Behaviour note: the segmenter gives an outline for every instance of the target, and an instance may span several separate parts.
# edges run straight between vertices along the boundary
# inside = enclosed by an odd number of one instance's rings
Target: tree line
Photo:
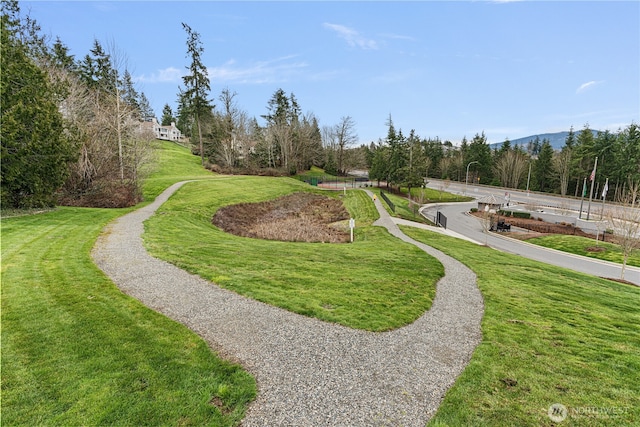
[[[409,189],[421,186],[430,178],[483,184],[515,189],[557,193],[563,195],[582,196],[585,189],[585,178],[588,188],[591,184],[591,177],[597,156],[598,165],[593,179],[596,197],[603,197],[607,177],[609,190],[605,196],[611,200],[619,198],[640,182],[640,128],[634,122],[615,133],[607,131],[594,133],[587,124],[577,133],[571,128],[562,149],[556,152],[547,139],[534,139],[526,145],[512,145],[508,139],[498,147],[492,149],[484,133],[476,134],[469,142],[465,137],[459,146],[454,146],[451,142],[428,138],[421,138],[412,130],[407,137],[394,126],[389,116],[387,137],[365,148],[370,179],[386,182],[390,186]]]
[[[354,120],[349,116],[342,117],[337,125],[320,127],[319,120],[313,113],[304,113],[294,93],[288,94],[281,88],[276,90],[267,102],[267,112],[260,116],[264,122],[262,126],[255,117],[251,117],[237,105],[237,93],[227,88],[222,89],[217,99],[218,105],[211,99],[211,84],[202,57],[204,50],[199,33],[185,23],[181,23],[187,35],[186,56],[190,61],[187,66],[188,73],[182,78],[184,86],[178,89],[176,115],[167,103],[164,107],[161,121],[164,126],[174,122],[183,134],[190,139],[192,152],[200,156],[203,166],[218,169],[258,173],[270,170],[274,173],[294,174],[299,171],[308,170],[312,165],[321,167],[331,174],[344,174],[353,167],[363,166],[364,157],[353,156],[349,149],[357,142]]]
[[[113,46],[104,47],[97,39],[88,54],[77,61],[58,37],[53,43],[42,35],[38,23],[29,17],[22,16],[18,2],[13,0],[2,0],[1,35],[2,159],[1,192],[2,207],[23,208],[50,206],[58,202],[69,205],[83,205],[111,207],[133,205],[141,199],[140,185],[145,165],[150,159],[150,142],[155,138],[144,122],[154,114],[144,93],[138,92],[127,68],[126,57]]]
[[[143,92],[139,92],[129,71],[126,57],[114,44],[104,45],[96,39],[89,53],[78,60],[58,37],[54,42],[41,35],[39,24],[28,16],[22,16],[17,0],[2,0],[2,78],[0,87],[2,99],[2,162],[1,193],[2,207],[27,208],[58,204],[109,207],[133,205],[141,200],[141,182],[152,157],[153,125],[155,114]],[[178,88],[178,106],[176,114],[167,103],[162,110],[162,126],[174,123],[190,141],[193,153],[200,156],[203,165],[210,168],[255,173],[290,174],[316,166],[325,168],[328,173],[345,174],[353,167],[364,167],[364,157],[355,155],[351,147],[357,140],[353,118],[345,116],[336,125],[320,127],[318,118],[312,113],[303,114],[296,96],[278,88],[267,103],[262,126],[238,106],[236,92],[224,87],[217,98],[218,106],[210,99],[211,87],[206,67],[202,61],[203,48],[199,33],[183,22],[187,38],[187,72],[183,78],[183,87]]]
[[[162,113],[161,125],[175,124],[189,140],[193,154],[200,156],[203,166],[216,170],[250,173],[292,174],[317,166],[334,175],[344,175],[356,168],[368,169],[371,179],[410,189],[424,185],[429,178],[473,182],[506,187],[580,196],[597,156],[599,164],[595,180],[600,190],[609,177],[611,198],[640,181],[640,131],[634,123],[616,133],[604,132],[593,133],[587,125],[578,133],[571,131],[562,150],[555,152],[547,140],[533,140],[526,146],[514,146],[506,139],[499,148],[491,149],[484,133],[475,135],[470,141],[464,138],[459,146],[436,138],[421,138],[413,130],[406,136],[395,128],[389,116],[387,138],[357,147],[356,122],[349,116],[343,116],[337,124],[321,126],[314,113],[304,113],[295,95],[278,88],[267,102],[261,123],[238,106],[237,93],[228,88],[221,89],[216,102],[211,99],[211,84],[202,57],[204,50],[199,33],[183,22],[186,38],[187,71],[178,90],[176,113],[165,103]],[[59,38],[52,42],[41,35],[37,22],[21,15],[17,0],[2,0],[1,80],[2,122],[2,167],[0,199],[3,207],[26,208],[62,204],[92,206],[128,206],[141,200],[141,182],[152,157],[151,142],[154,138],[150,121],[156,117],[144,93],[137,90],[128,68],[126,56],[113,45],[105,46],[96,39],[89,53],[77,60]]]

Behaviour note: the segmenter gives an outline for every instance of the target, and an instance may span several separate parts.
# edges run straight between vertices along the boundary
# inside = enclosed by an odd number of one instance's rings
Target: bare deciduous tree
[[[617,243],[620,245],[623,255],[623,260],[621,272],[621,279],[624,279],[625,270],[628,258],[634,249],[640,248],[640,207],[638,207],[638,200],[640,193],[640,181],[634,181],[629,179],[627,185],[627,191],[620,194],[617,198],[618,204],[609,210],[608,215],[608,220],[616,236]]]
[[[494,169],[503,186],[509,188],[517,188],[527,168],[527,159],[525,154],[514,150],[509,150],[500,157],[496,163]]]
[[[337,163],[338,171],[343,174],[346,172],[344,166],[344,160],[345,150],[347,149],[358,141],[358,137],[355,131],[355,122],[349,115],[341,118],[339,123],[335,125],[334,131],[337,148]]]
[[[569,182],[572,162],[572,150],[563,150],[560,152],[555,154],[553,161],[555,170],[558,174],[560,185],[560,191],[562,196],[566,195]]]
[[[235,167],[240,155],[240,142],[243,138],[244,130],[243,125],[246,114],[239,110],[235,101],[236,92],[231,92],[228,88],[222,90],[219,99],[222,104],[222,110],[220,120],[220,139],[217,150],[218,158],[224,166]]]

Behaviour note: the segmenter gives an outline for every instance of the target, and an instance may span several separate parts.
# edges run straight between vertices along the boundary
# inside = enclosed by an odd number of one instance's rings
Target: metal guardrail
[[[395,212],[395,206],[393,202],[387,197],[385,193],[381,190],[380,193],[381,198],[385,200],[385,201],[392,211],[394,214]]]

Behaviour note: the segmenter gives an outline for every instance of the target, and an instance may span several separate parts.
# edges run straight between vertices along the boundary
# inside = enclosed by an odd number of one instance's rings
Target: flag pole
[[[584,198],[586,195],[586,182],[587,178],[585,176],[583,184],[583,188],[582,192],[580,209],[579,214],[579,219],[581,219],[581,217],[583,210],[583,206]]]
[[[589,220],[590,216],[590,210],[594,187],[597,165],[598,157],[595,158],[594,168],[592,172],[590,177],[591,183],[590,194],[587,212],[587,221]]]
[[[602,207],[601,211],[600,220],[604,219],[603,218],[603,216],[605,205],[606,196],[608,191],[608,178],[606,178],[605,186],[604,186],[602,194]]]

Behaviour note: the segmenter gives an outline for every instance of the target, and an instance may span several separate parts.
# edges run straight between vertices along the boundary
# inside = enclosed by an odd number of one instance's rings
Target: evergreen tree
[[[116,92],[118,83],[118,74],[115,68],[110,54],[106,51],[98,40],[94,38],[94,43],[90,53],[86,55],[84,59],[79,66],[81,79],[89,89],[98,90],[107,93],[112,93]]]
[[[0,199],[3,206],[19,208],[50,206],[55,203],[55,193],[63,184],[69,173],[68,164],[72,159],[74,152],[69,142],[65,137],[62,117],[58,110],[53,91],[47,77],[28,56],[29,51],[18,38],[18,22],[3,11],[0,32],[0,97],[2,130],[1,147],[2,166],[1,171],[1,192]]]
[[[78,72],[78,67],[75,61],[74,55],[69,54],[69,48],[59,39],[61,38],[57,38],[52,48],[51,57],[54,66],[67,71],[74,73]]]
[[[621,166],[616,164],[616,159],[617,139],[616,135],[612,134],[608,131],[598,132],[594,140],[593,150],[596,157],[598,157],[598,171],[597,182],[600,182],[603,187],[606,177],[613,178],[620,167]]]
[[[140,118],[145,121],[155,117],[155,112],[151,106],[149,101],[144,92],[141,92],[138,99],[138,103],[140,112]]]
[[[554,152],[548,140],[544,139],[542,143],[538,157],[534,165],[534,171],[538,190],[544,192],[550,188],[553,177],[554,170],[553,161]]]
[[[411,189],[421,187],[424,183],[424,178],[427,172],[426,165],[425,156],[422,149],[420,138],[416,135],[414,130],[412,129],[407,140],[407,148],[409,152],[408,161],[405,167],[406,172],[405,174],[404,184],[407,188],[409,198],[411,198]]]
[[[482,134],[476,134],[469,145],[464,165],[463,166],[465,169],[464,173],[466,174],[466,168],[469,163],[476,160],[478,164],[475,169],[478,173],[479,182],[483,184],[490,184],[493,176],[493,168],[491,150],[490,146],[487,144],[487,140],[483,131]]]
[[[387,122],[388,128],[388,133],[386,143],[389,148],[389,154],[386,180],[388,186],[392,186],[396,185],[399,187],[406,179],[406,175],[407,171],[406,167],[408,154],[406,148],[406,140],[401,131],[396,132],[391,116],[390,115]]]
[[[508,138],[502,143],[502,144],[499,150],[496,151],[496,156],[495,154],[496,159],[498,159],[510,151],[511,151],[511,143]]]
[[[423,147],[425,155],[429,160],[430,167],[427,172],[428,172],[428,176],[436,177],[441,176],[441,172],[439,169],[439,167],[441,160],[444,156],[444,150],[442,142],[438,139],[433,140],[427,140],[423,141]]]
[[[621,196],[629,183],[634,182],[640,182],[640,128],[636,123],[632,123],[627,127],[617,134],[613,151],[614,162],[615,164],[614,171],[610,177],[610,185],[614,184],[616,190],[612,192],[612,197]]]
[[[165,104],[163,108],[161,122],[162,126],[167,126],[171,125],[171,123],[176,121],[176,119],[174,118],[172,110],[169,104]]]
[[[594,151],[594,138],[593,133],[588,124],[585,124],[584,128],[578,134],[576,142],[577,142],[573,157],[574,159],[573,164],[580,178],[588,177],[593,168],[596,155]]]
[[[389,173],[388,171],[389,165],[390,150],[388,146],[379,146],[374,150],[373,155],[371,166],[369,170],[369,178],[372,180],[376,180],[379,187],[381,180],[387,180]]]
[[[185,86],[184,94],[184,98],[187,102],[186,106],[189,112],[193,117],[197,132],[201,162],[203,166],[205,162],[205,156],[203,140],[203,125],[202,120],[204,116],[211,115],[212,107],[208,99],[208,95],[210,90],[210,83],[206,66],[202,63],[202,56],[204,49],[201,42],[199,33],[192,30],[188,24],[181,23],[187,34],[187,55],[191,60],[191,64],[188,66],[189,74],[183,77],[183,81]]]
[[[572,125],[565,140],[565,144],[562,148],[559,158],[556,162],[556,168],[559,174],[561,195],[565,195],[571,191],[575,191],[575,197],[582,185],[580,182],[579,174],[576,168],[574,159],[576,146],[576,136]]]
[[[139,100],[140,96],[135,88],[132,78],[128,70],[125,69],[123,77],[121,84],[120,82],[121,88],[122,100],[133,110],[138,118],[141,118],[141,110]]]
[[[176,121],[176,125],[181,131],[185,136],[190,138],[192,136],[193,124],[194,123],[193,116],[190,112],[189,101],[184,91],[180,87],[179,90],[177,104]]]

